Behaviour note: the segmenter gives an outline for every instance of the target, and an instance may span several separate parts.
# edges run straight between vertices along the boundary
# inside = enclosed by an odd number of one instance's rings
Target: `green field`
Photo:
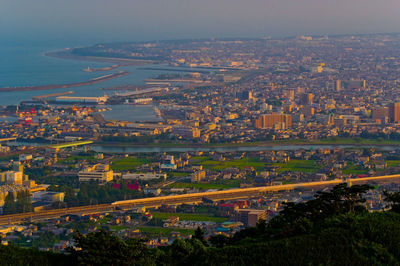
[[[390,167],[398,167],[396,166],[400,165],[400,160],[387,160],[389,161],[385,161],[387,162],[387,166]]]
[[[283,144],[291,145],[289,144],[298,145],[310,145],[314,144],[317,145],[321,144],[332,145],[348,144],[357,145],[400,145],[400,140],[373,139],[365,139],[357,137],[356,138],[336,137],[332,137],[330,138],[310,141],[305,139],[288,139],[269,141],[257,141],[241,143],[210,143],[198,144],[176,143],[151,143],[146,145],[134,143],[124,142],[98,142],[95,144],[118,146],[137,146],[144,147],[142,146],[163,147],[227,147],[261,146],[268,145],[285,145]]]
[[[115,231],[119,231],[129,228],[128,226],[111,225],[110,225],[109,224],[109,229]]]
[[[171,173],[167,173],[172,177],[186,177],[191,175],[189,173],[181,172],[169,172]]]
[[[206,215],[201,214],[183,213],[168,213],[154,212],[156,213],[152,213],[154,219],[155,218],[163,220],[173,216],[177,217],[181,220],[194,221],[209,221],[221,223],[226,221],[229,219],[222,217],[217,217]]]
[[[343,174],[361,175],[369,173],[368,172],[368,170],[358,165],[354,165],[352,162],[348,162],[347,166],[342,170]]]
[[[142,158],[122,158],[124,159],[117,160],[112,162],[111,166],[112,170],[119,171],[134,171],[136,168],[137,167],[150,162],[150,160]]]
[[[213,170],[223,170],[229,168],[236,168],[243,169],[246,167],[252,167],[257,171],[262,171],[264,168],[264,163],[259,161],[257,158],[242,158],[244,159],[234,160],[220,161],[212,160],[206,159],[208,160],[199,160],[196,164],[204,165],[202,166],[206,169]]]
[[[210,160],[211,158],[207,156],[194,156],[190,158],[190,163],[193,164],[200,164],[205,161]]]
[[[290,160],[289,162],[285,163],[274,163],[271,165],[278,167],[279,167],[278,172],[286,172],[284,171],[296,172],[313,173],[317,172],[321,169],[321,165],[320,165],[314,160]]]
[[[193,183],[177,182],[170,185],[167,187],[174,188],[183,188],[202,189],[206,190],[209,189],[225,189],[236,188],[240,187],[240,180],[228,180],[224,182],[212,183]]]

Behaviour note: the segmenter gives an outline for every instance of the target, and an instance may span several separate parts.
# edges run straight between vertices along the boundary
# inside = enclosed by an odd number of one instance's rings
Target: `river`
[[[200,152],[198,151],[207,152],[213,151],[216,152],[239,152],[266,151],[275,151],[284,150],[291,151],[304,149],[305,150],[332,149],[338,148],[342,149],[363,148],[375,148],[376,150],[387,151],[392,151],[400,148],[400,146],[388,145],[382,146],[378,145],[319,145],[270,145],[231,147],[178,147],[164,147],[144,146],[140,147],[119,146],[91,145],[91,149],[97,152],[106,153],[126,153],[130,154],[139,153],[152,153],[175,152]]]

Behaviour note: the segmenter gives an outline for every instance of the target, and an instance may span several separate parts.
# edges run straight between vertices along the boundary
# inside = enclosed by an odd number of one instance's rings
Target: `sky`
[[[394,32],[400,32],[400,0],[0,0],[0,40],[7,38],[17,40],[34,39],[52,41],[69,39],[87,42],[136,41],[188,38],[229,37],[250,37],[308,35],[322,35]]]

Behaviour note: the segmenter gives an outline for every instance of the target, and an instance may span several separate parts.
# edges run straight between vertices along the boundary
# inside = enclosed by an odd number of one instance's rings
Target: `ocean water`
[[[105,94],[111,94],[112,91],[102,90],[102,88],[133,84],[142,85],[144,79],[154,77],[161,73],[160,71],[139,69],[144,66],[125,66],[110,71],[90,72],[85,72],[82,70],[88,67],[95,68],[100,68],[112,65],[112,63],[93,62],[65,59],[54,58],[45,55],[46,52],[60,50],[69,47],[75,47],[66,44],[50,45],[46,43],[41,44],[36,42],[33,46],[28,43],[23,44],[3,43],[0,43],[0,87],[35,86],[41,85],[73,83],[85,81],[108,74],[115,73],[120,70],[130,72],[130,74],[118,78],[112,79],[99,83],[85,86],[61,89],[16,92],[0,92],[0,105],[6,105],[17,104],[24,100],[29,100],[34,96],[67,91],[74,91],[74,96],[101,96]],[[161,72],[166,74],[166,71]]]
[[[79,45],[68,45],[68,42],[51,45],[45,42],[41,43],[37,40],[33,43],[16,43],[0,41],[0,87],[35,86],[41,85],[73,83],[85,81],[108,74],[115,73],[120,70],[129,72],[130,74],[118,78],[112,79],[99,83],[86,86],[60,89],[29,91],[0,92],[0,105],[11,105],[30,100],[34,96],[69,91],[74,91],[73,96],[101,96],[105,94],[111,95],[113,91],[101,89],[105,88],[133,84],[139,85],[144,84],[143,80],[149,78],[154,77],[167,71],[147,70],[139,69],[144,66],[125,66],[110,71],[90,72],[85,72],[82,70],[88,67],[95,68],[100,68],[112,65],[112,63],[93,62],[65,59],[54,58],[45,55],[46,52],[64,49],[68,47],[75,47]],[[115,106],[112,111],[106,113],[106,118],[133,121],[160,121],[155,113],[152,105],[142,106],[128,105],[130,106]]]

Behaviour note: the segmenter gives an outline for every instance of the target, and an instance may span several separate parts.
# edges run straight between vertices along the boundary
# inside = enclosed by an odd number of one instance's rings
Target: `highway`
[[[81,215],[86,214],[102,213],[111,212],[120,209],[131,209],[138,206],[151,207],[155,207],[163,205],[177,205],[187,203],[195,203],[202,202],[203,198],[214,200],[223,200],[238,199],[250,197],[256,197],[268,192],[291,190],[299,188],[323,188],[332,186],[346,182],[351,185],[367,183],[371,182],[388,181],[400,178],[400,174],[396,175],[380,176],[375,177],[357,178],[344,180],[340,179],[333,180],[291,184],[272,186],[233,189],[218,191],[185,194],[168,196],[155,197],[127,200],[114,202],[110,204],[105,204],[85,206],[51,210],[10,215],[4,215],[0,216],[0,225],[16,224],[26,221],[35,221],[58,218],[64,215],[71,214]]]

